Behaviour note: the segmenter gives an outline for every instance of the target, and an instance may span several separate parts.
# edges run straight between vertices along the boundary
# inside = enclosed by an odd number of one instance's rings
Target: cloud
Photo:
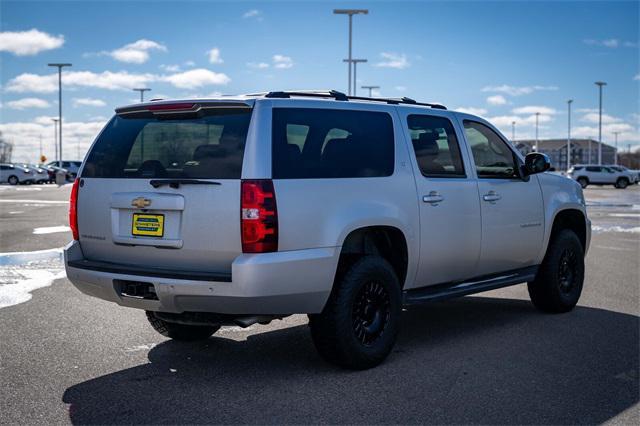
[[[581,117],[581,120],[587,122],[596,124],[599,123],[599,116],[598,112],[590,112]],[[623,122],[623,120],[619,118],[606,114],[602,114],[602,124],[610,124]]]
[[[638,74],[636,74],[633,78],[633,80],[637,81],[640,80],[640,73]]]
[[[491,117],[486,119],[496,126],[500,128],[506,128],[511,126],[512,122],[516,122],[516,126],[535,126],[536,118],[534,113],[533,115],[525,116],[512,115]],[[551,122],[554,119],[549,115],[540,115],[538,118],[539,125],[545,123]]]
[[[146,62],[149,58],[149,51],[154,50],[163,51],[167,51],[166,46],[151,40],[141,39],[109,52],[102,52],[119,61],[128,63],[141,64]]]
[[[85,106],[99,107],[103,107],[107,105],[106,104],[103,100],[99,99],[87,98],[73,98],[72,101],[74,107]]]
[[[246,19],[253,18],[259,21],[262,21],[263,17],[262,16],[262,12],[256,9],[252,9],[245,12],[242,16],[242,18]]]
[[[208,59],[209,57],[209,62],[213,64],[220,64],[224,62],[220,55],[220,49],[216,47],[215,47],[207,51]]]
[[[488,97],[487,96],[486,102],[491,105],[497,106],[499,105],[503,105],[507,104],[507,101],[504,96],[500,95],[493,95]]]
[[[24,122],[12,122],[0,124],[0,131],[7,140],[21,141],[13,146],[13,162],[38,162],[40,139],[42,135],[43,154],[52,159],[55,151],[54,144],[54,129],[51,117],[41,116],[32,121]],[[65,147],[65,157],[72,159],[82,159],[95,137],[105,125],[107,120],[91,120],[86,122],[76,121],[65,122],[63,128],[63,140]]]
[[[411,65],[408,60],[405,54],[401,54],[390,52],[381,52],[380,55],[383,60],[373,65],[377,67],[382,67],[398,69],[406,69]]]
[[[227,85],[231,80],[228,76],[223,73],[218,73],[205,69],[199,68],[201,69],[196,69],[161,77],[162,81],[168,82],[178,88],[185,89],[194,89],[208,85]]]
[[[610,48],[617,48],[620,44],[619,40],[614,38],[599,40],[593,39],[587,39],[583,40],[584,43],[588,45],[598,46]]]
[[[519,86],[501,85],[499,86],[486,86],[482,88],[482,92],[489,92],[504,93],[510,96],[519,96],[523,95],[530,94],[536,91],[555,91],[559,88],[555,86],[543,86],[539,85],[529,86]]]
[[[204,69],[193,69],[188,71],[165,75],[160,75],[148,73],[130,73],[126,71],[113,72],[107,71],[96,73],[89,71],[68,71],[63,73],[62,78],[63,85],[71,88],[82,87],[87,87],[111,90],[128,90],[155,82],[167,82],[178,88],[194,88],[209,84],[218,85],[227,84],[231,79],[223,73],[217,73]],[[8,92],[22,93],[26,92],[43,93],[52,93],[58,90],[57,74],[42,75],[23,73],[8,81],[5,87]]]
[[[17,100],[6,102],[7,107],[12,109],[21,110],[35,108],[46,108],[50,107],[50,103],[44,99],[36,98],[24,98]]]
[[[257,69],[266,69],[270,67],[270,66],[268,63],[264,62],[249,62],[245,65],[247,65],[247,67]]]
[[[519,107],[512,110],[513,114],[532,114],[539,113],[542,115],[552,115],[556,113],[555,109],[543,106],[525,106],[523,107]]]
[[[456,111],[470,114],[480,116],[484,116],[486,115],[488,111],[487,110],[483,108],[467,107],[460,107],[456,109]]]
[[[293,62],[291,57],[286,56],[279,54],[275,54],[272,58],[274,68],[279,69],[287,69],[293,67]]]
[[[64,43],[64,36],[60,35],[54,36],[36,29],[30,29],[32,30],[19,32],[0,32],[0,51],[6,51],[18,56],[35,55],[43,51],[55,49],[61,47]]]
[[[182,70],[181,69],[180,65],[176,64],[168,65],[162,64],[158,67],[161,69],[167,72],[179,72]]]
[[[407,90],[407,87],[406,86],[398,85],[400,86],[395,86],[394,89],[398,91],[403,92]]]

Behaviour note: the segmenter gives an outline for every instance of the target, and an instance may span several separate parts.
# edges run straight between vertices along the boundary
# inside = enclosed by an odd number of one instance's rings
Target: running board
[[[538,265],[517,270],[481,277],[470,281],[441,284],[413,289],[405,291],[403,297],[403,303],[406,305],[411,305],[444,300],[487,291],[531,281],[535,278],[538,269]]]

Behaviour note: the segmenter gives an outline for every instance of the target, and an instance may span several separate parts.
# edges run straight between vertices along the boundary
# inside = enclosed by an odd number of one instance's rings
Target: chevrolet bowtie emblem
[[[140,197],[133,199],[131,203],[132,206],[141,209],[147,207],[151,205],[151,200],[148,199],[143,197]]]

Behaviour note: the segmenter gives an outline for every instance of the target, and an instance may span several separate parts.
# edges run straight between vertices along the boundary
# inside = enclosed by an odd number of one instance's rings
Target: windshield
[[[241,175],[242,160],[251,114],[250,109],[219,109],[210,115],[190,119],[128,118],[116,116],[109,122],[90,152],[82,173],[83,178],[191,178],[214,179],[239,179]]]

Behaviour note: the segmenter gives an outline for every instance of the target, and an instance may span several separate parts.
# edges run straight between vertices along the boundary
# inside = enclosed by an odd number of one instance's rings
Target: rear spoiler
[[[117,115],[123,116],[135,114],[136,115],[146,115],[151,114],[154,116],[162,116],[176,114],[194,114],[205,113],[209,110],[222,109],[252,109],[252,104],[239,101],[230,101],[226,102],[214,101],[176,101],[178,102],[155,103],[140,104],[117,108],[115,111]]]

